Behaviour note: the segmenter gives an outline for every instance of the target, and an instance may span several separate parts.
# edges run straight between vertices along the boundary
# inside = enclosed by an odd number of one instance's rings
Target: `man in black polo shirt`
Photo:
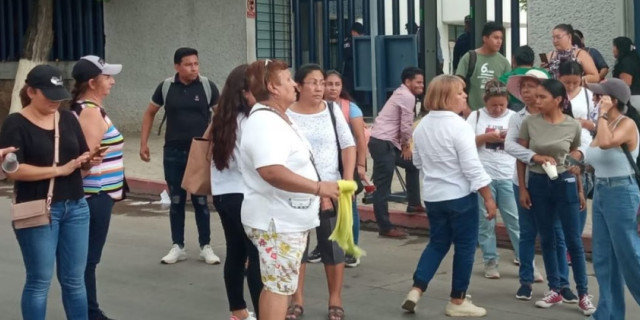
[[[219,96],[218,90],[214,83],[199,75],[199,63],[197,50],[190,48],[178,48],[174,55],[174,60],[176,73],[174,77],[168,79],[159,84],[143,117],[141,138],[140,155],[141,159],[146,162],[150,162],[150,153],[147,143],[155,115],[164,106],[166,114],[167,124],[165,135],[164,156],[163,161],[165,178],[169,191],[171,200],[170,211],[170,221],[173,245],[169,253],[160,260],[165,264],[171,264],[186,259],[186,252],[184,248],[184,232],[186,191],[180,187],[185,170],[192,138],[201,137],[208,125],[211,107],[216,104]],[[209,264],[217,264],[221,261],[214,253],[210,245],[210,214],[207,204],[207,197],[191,195],[191,199],[195,210],[195,218],[199,234],[200,252],[200,258]]]

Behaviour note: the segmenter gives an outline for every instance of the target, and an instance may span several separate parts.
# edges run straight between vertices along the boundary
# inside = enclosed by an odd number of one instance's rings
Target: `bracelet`
[[[606,113],[603,114],[598,117],[601,118],[602,118],[606,120],[609,120],[608,114]]]
[[[366,165],[360,164],[359,164],[356,166],[362,167],[366,167]]]
[[[318,180],[317,184],[317,188],[315,194],[317,196],[319,195],[320,189],[320,183]]]

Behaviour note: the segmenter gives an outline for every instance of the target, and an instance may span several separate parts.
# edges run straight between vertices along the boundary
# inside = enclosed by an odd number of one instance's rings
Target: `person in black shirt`
[[[461,34],[456,41],[454,47],[452,64],[453,68],[452,74],[455,74],[455,70],[456,70],[462,56],[468,52],[471,48],[471,36],[470,32],[471,28],[471,16],[467,15],[464,19],[464,33]]]
[[[586,46],[583,33],[579,30],[575,29],[574,33],[577,37],[577,45],[588,52],[592,58],[597,69],[601,80],[604,80],[609,71],[609,67],[601,53],[597,49]]]
[[[184,231],[186,192],[181,186],[191,144],[193,138],[202,136],[208,125],[212,106],[216,104],[219,96],[218,90],[214,83],[199,75],[199,63],[197,50],[190,48],[178,48],[174,54],[175,76],[166,80],[159,84],[143,117],[141,138],[140,155],[141,159],[146,162],[150,162],[150,152],[147,144],[155,114],[164,106],[167,117],[167,129],[165,134],[164,157],[163,161],[165,180],[168,187],[171,200],[170,211],[170,222],[173,245],[169,253],[160,260],[165,264],[172,264],[186,259],[186,252],[184,248]],[[195,217],[199,235],[200,253],[200,258],[208,264],[220,264],[220,259],[215,254],[210,244],[210,215],[206,196],[190,195],[195,211]]]
[[[623,80],[626,84],[630,86],[631,94],[630,102],[635,108],[640,108],[640,57],[631,39],[626,37],[618,37],[613,40],[613,54],[616,59],[616,62],[613,69],[613,77]]]
[[[70,99],[70,95],[63,85],[61,72],[50,65],[40,65],[33,68],[27,76],[25,85],[19,94],[24,109],[8,116],[0,132],[0,148],[15,147],[14,152],[20,164],[15,172],[6,174],[15,181],[14,187],[15,203],[47,199],[50,180],[55,179],[49,212],[50,224],[14,230],[23,256],[27,276],[22,296],[22,318],[27,319],[45,319],[48,289],[56,266],[67,318],[72,319],[87,319],[88,311],[85,284],[83,280],[87,258],[89,225],[89,210],[84,196],[81,168],[90,169],[89,150],[80,126],[75,116],[70,111],[58,109],[62,101]],[[59,126],[59,163],[54,165],[54,135],[56,118]]]
[[[353,43],[353,37],[358,36],[364,35],[365,29],[363,25],[358,22],[354,22],[351,28],[351,33],[344,39],[343,48],[343,56],[344,62],[342,71],[344,88],[349,94],[353,96],[355,95],[354,78],[354,72]]]

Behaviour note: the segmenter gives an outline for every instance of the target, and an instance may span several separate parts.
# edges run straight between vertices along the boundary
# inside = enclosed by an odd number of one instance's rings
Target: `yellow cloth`
[[[352,204],[354,193],[357,188],[357,184],[353,181],[339,180],[338,183],[340,194],[338,201],[337,216],[336,226],[328,239],[336,242],[344,250],[346,254],[358,258],[366,254],[365,252],[355,245],[353,234],[353,221]]]

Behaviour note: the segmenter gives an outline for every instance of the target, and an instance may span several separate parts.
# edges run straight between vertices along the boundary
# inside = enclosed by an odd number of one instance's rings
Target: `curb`
[[[415,214],[408,214],[402,211],[390,210],[389,213],[392,223],[402,228],[428,230],[429,226],[427,215],[423,213]],[[145,179],[132,177],[128,177],[127,182],[130,189],[130,193],[141,195],[151,195],[158,196],[162,191],[167,189],[166,183],[162,181]],[[501,247],[511,248],[508,232],[502,223],[496,223],[496,234],[498,245]],[[375,222],[375,217],[372,206],[364,206],[362,205],[358,207],[361,222]],[[592,253],[592,244],[591,233],[585,232],[582,237],[585,251],[585,253]]]

